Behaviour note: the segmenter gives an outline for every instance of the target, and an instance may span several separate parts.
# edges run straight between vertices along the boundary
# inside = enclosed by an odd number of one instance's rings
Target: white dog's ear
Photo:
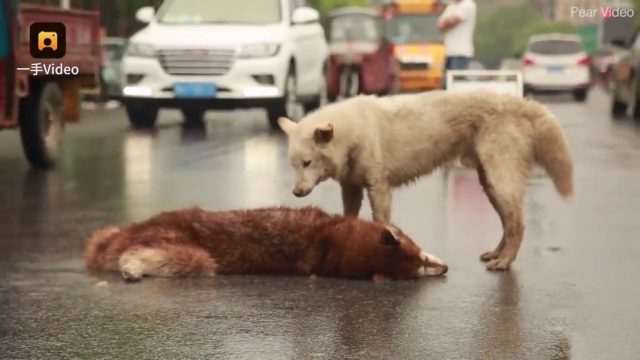
[[[298,124],[285,117],[281,117],[278,119],[278,123],[280,127],[286,134],[290,134],[298,125]]]
[[[330,142],[333,138],[334,134],[334,132],[332,124],[327,124],[327,125],[315,129],[314,134],[314,141],[319,144],[322,144]]]

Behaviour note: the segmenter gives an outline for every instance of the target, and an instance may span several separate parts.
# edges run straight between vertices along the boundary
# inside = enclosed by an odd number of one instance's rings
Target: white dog
[[[561,127],[551,113],[541,104],[513,96],[484,91],[454,93],[435,91],[434,92],[386,97],[362,96],[327,106],[309,115],[298,124],[282,117],[278,123],[289,139],[289,159],[298,176],[292,193],[300,197],[308,195],[317,184],[331,177],[341,183],[344,214],[358,216],[365,188],[368,192],[374,219],[385,223],[390,221],[391,203],[391,189],[411,182],[453,159],[461,157],[463,164],[477,168],[480,182],[502,221],[504,234],[496,249],[482,254],[481,258],[491,270],[506,270],[516,257],[521,243],[524,230],[522,207],[526,185],[535,162],[543,166],[552,179],[559,193],[566,197],[572,194],[572,161]]]

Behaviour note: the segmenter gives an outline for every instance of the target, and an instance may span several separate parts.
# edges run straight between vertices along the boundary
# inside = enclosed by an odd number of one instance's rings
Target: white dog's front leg
[[[357,217],[361,208],[363,197],[363,191],[362,187],[353,184],[341,183],[343,205],[344,215],[349,216],[355,216]]]
[[[376,182],[368,187],[368,194],[371,205],[373,220],[379,222],[388,223],[390,222],[391,206],[392,195],[391,194],[391,187],[385,182]]]

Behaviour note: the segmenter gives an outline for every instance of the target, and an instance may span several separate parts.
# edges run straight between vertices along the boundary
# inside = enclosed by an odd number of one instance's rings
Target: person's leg
[[[470,57],[458,56],[450,56],[446,57],[445,68],[443,75],[443,89],[446,89],[446,76],[447,70],[467,70],[469,66],[470,61]]]
[[[470,60],[470,58],[461,56],[456,56],[451,58],[452,60],[450,65],[450,69],[453,70],[464,70],[468,69]]]
[[[450,70],[453,57],[447,56],[445,59],[445,65],[443,73],[442,84],[442,89],[445,90],[446,90],[447,75],[447,70]]]

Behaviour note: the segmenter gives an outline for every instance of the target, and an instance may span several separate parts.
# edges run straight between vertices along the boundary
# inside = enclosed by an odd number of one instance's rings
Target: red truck
[[[5,129],[19,128],[22,140],[24,152],[31,165],[36,168],[47,168],[54,165],[60,148],[65,122],[78,122],[80,118],[80,88],[93,88],[98,85],[100,69],[99,13],[96,0],[92,10],[72,9],[62,9],[54,6],[33,4],[18,4],[18,0],[0,0],[0,130]],[[66,28],[66,55],[59,59],[34,59],[30,53],[30,25],[36,22],[54,22],[63,23]],[[50,70],[47,75],[42,71],[34,74],[34,66],[41,69],[46,67]],[[69,71],[58,71],[63,67]]]

